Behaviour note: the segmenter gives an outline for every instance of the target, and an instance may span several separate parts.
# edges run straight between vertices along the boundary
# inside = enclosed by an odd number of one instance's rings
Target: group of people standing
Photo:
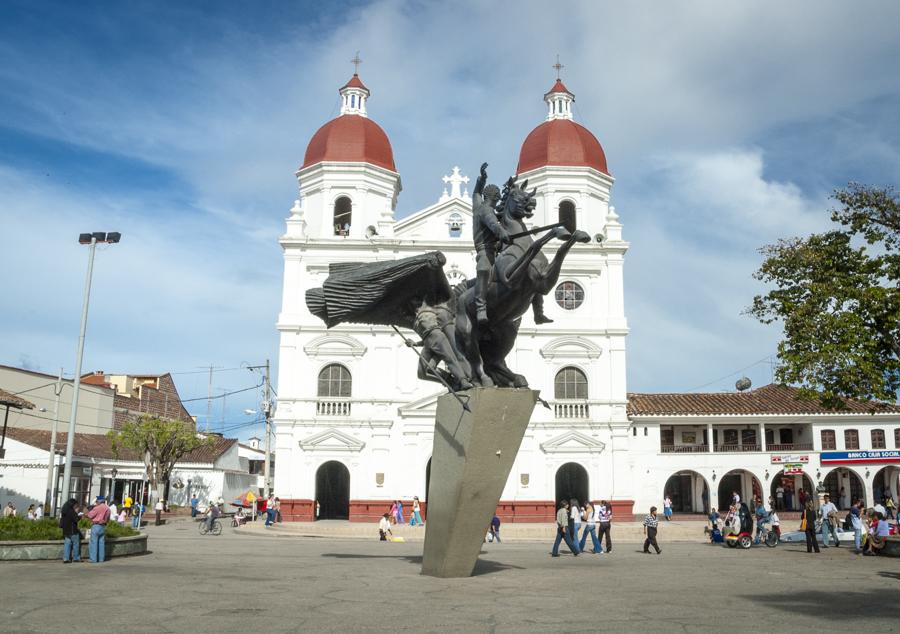
[[[855,500],[843,521],[843,528],[854,532],[854,553],[870,556],[874,556],[884,548],[886,536],[890,536],[889,511],[882,503],[866,510],[862,500]],[[801,520],[800,530],[805,532],[807,552],[820,552],[816,529],[817,519],[822,540],[822,548],[827,548],[832,537],[836,548],[840,546],[837,529],[841,521],[838,514],[838,508],[830,499],[829,494],[824,494],[822,504],[816,512],[811,500],[807,501]]]
[[[391,525],[405,524],[404,507],[402,500],[394,500],[387,515]],[[410,526],[424,526],[424,522],[421,513],[420,499],[416,495],[412,502],[412,511],[409,523]]]
[[[70,498],[63,506],[60,511],[59,525],[62,529],[64,538],[63,559],[64,564],[82,561],[80,555],[81,549],[80,542],[82,537],[78,524],[82,517],[87,517],[91,522],[89,549],[89,560],[93,563],[100,563],[105,561],[106,529],[111,517],[111,507],[107,504],[104,496],[98,496],[94,504],[86,509],[74,498]]]
[[[605,500],[596,505],[588,501],[582,506],[576,498],[568,500],[562,500],[559,504],[556,520],[557,524],[557,535],[552,549],[551,556],[558,557],[560,544],[564,541],[575,557],[585,550],[588,535],[592,542],[592,553],[597,554],[610,553],[612,547],[611,532],[612,510],[611,505]],[[605,551],[602,544],[605,538]],[[580,528],[583,523],[585,528]],[[579,530],[581,535],[579,540]]]

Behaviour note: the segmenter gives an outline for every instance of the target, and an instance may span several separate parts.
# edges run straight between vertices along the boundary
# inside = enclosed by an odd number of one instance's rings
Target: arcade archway
[[[840,509],[847,509],[855,500],[863,499],[868,507],[869,503],[865,499],[864,481],[854,470],[847,468],[836,468],[827,474],[823,482],[825,491]]]
[[[588,500],[589,490],[589,478],[586,469],[577,463],[566,463],[557,470],[555,480],[555,493],[557,502],[564,499],[569,500],[573,498],[581,502]]]
[[[884,504],[885,499],[889,494],[897,504],[898,492],[898,488],[900,488],[900,468],[893,466],[886,466],[874,474],[873,481],[873,505],[876,503]]]
[[[330,461],[321,465],[316,472],[316,500],[319,505],[319,514],[317,519],[349,519],[350,481],[350,473],[347,467],[338,461]]]
[[[721,477],[718,488],[718,499],[719,509],[728,509],[732,502],[735,491],[740,497],[741,502],[746,502],[749,504],[753,496],[762,497],[762,488],[759,480],[749,471],[742,469],[737,469],[728,472]]]
[[[709,513],[709,489],[704,477],[695,471],[683,470],[672,475],[666,482],[664,489],[664,496],[668,495],[672,502],[672,510],[677,513]]]
[[[796,474],[784,474],[784,470],[780,470],[772,479],[770,487],[770,494],[775,503],[775,510],[800,511],[799,494],[801,489],[810,494],[815,490],[812,479],[806,473]],[[778,495],[780,488],[781,496]]]

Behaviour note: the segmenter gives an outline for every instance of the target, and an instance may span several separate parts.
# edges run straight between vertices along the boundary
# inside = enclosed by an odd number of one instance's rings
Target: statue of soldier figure
[[[480,172],[473,193],[472,211],[473,215],[473,238],[476,251],[476,277],[474,302],[476,309],[476,319],[480,327],[486,327],[489,321],[486,307],[487,301],[486,294],[490,281],[492,269],[498,249],[496,245],[500,242],[500,249],[511,241],[509,234],[502,226],[497,217],[496,206],[501,196],[499,187],[493,184],[487,184],[487,162],[481,165]],[[534,296],[532,303],[535,324],[552,323],[552,319],[545,316],[543,309],[543,295],[539,293]]]

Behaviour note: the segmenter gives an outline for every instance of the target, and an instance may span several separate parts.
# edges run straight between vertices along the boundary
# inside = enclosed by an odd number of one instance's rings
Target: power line
[[[769,360],[776,355],[770,354],[742,368],[699,386],[686,390],[686,392],[693,392],[733,376],[759,364]]]
[[[210,397],[206,396],[188,399],[181,399],[181,403],[193,402],[203,400],[207,400],[208,398],[212,400],[226,397],[231,395],[245,392],[253,390],[260,388],[264,384],[260,383],[260,384],[250,387],[233,391]]]

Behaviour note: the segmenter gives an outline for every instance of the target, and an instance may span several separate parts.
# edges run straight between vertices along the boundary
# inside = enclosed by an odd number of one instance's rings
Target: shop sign
[[[803,464],[795,463],[785,463],[783,471],[784,475],[799,475],[803,473]]]
[[[893,450],[867,450],[843,452],[822,452],[820,456],[821,465],[838,464],[870,464],[893,463],[900,463],[900,450],[895,449]]]
[[[809,454],[773,454],[771,457],[771,463],[775,464],[798,463],[809,463]]]

